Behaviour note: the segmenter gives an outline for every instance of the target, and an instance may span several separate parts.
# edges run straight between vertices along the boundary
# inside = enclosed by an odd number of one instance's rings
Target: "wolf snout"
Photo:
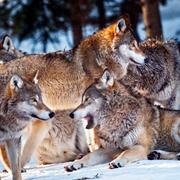
[[[55,114],[54,112],[50,112],[49,115],[50,118],[52,118],[56,115]]]
[[[72,112],[68,115],[73,119],[74,119],[74,113]]]

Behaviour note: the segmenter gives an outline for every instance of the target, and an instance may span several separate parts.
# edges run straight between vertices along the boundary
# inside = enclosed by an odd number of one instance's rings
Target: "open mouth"
[[[94,124],[94,119],[92,115],[89,114],[82,119],[87,121],[86,129],[90,129],[93,128]]]
[[[47,119],[39,118],[37,115],[33,114],[31,114],[31,117],[41,120],[45,121],[49,119]]]
[[[142,64],[136,61],[132,58],[129,58],[129,59],[133,64],[138,65],[142,65]]]

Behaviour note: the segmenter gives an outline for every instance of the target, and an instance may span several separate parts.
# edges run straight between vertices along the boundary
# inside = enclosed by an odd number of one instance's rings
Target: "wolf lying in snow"
[[[85,90],[81,104],[69,115],[76,120],[81,119],[86,122],[86,129],[90,129],[94,128],[96,133],[95,136],[99,139],[98,143],[99,149],[96,150],[88,154],[81,159],[75,161],[65,168],[67,171],[71,171],[79,169],[85,166],[95,165],[100,163],[109,162],[109,167],[112,168],[122,167],[139,160],[147,159],[147,156],[152,149],[159,149],[169,151],[180,152],[180,146],[179,128],[180,120],[180,111],[167,110],[151,105],[144,97],[137,98],[131,95],[124,86],[114,79],[112,75],[106,70],[100,80]]]

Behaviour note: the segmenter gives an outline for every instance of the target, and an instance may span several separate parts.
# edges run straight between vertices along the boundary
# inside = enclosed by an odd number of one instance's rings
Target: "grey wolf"
[[[151,102],[157,102],[166,108],[173,109],[180,109],[180,105],[179,101],[180,93],[180,56],[177,45],[175,41],[167,41],[163,42],[155,39],[148,39],[139,45],[140,49],[143,51],[147,58],[146,63],[142,66],[138,66],[130,65],[128,68],[128,72],[126,76],[120,81],[125,85],[131,90],[134,95],[140,95],[145,97]]]
[[[13,75],[7,83],[7,84],[1,98],[0,112],[0,144],[5,145],[8,153],[8,157],[6,155],[3,159],[3,154],[1,150],[1,159],[4,164],[4,159],[8,158],[10,161],[11,169],[7,169],[10,171],[12,170],[13,178],[17,180],[23,179],[21,177],[21,137],[24,130],[31,121],[35,118],[45,121],[53,117],[55,112],[53,112],[43,104],[39,88],[33,81],[28,78],[23,78],[17,75]]]
[[[72,171],[88,166],[102,163],[109,162],[109,168],[114,168],[126,166],[127,164],[146,159],[151,150],[156,149],[179,152],[180,148],[179,126],[180,120],[180,111],[167,110],[151,105],[144,97],[137,98],[131,95],[131,94],[124,86],[114,79],[112,75],[106,70],[98,82],[89,87],[84,93],[81,104],[72,112],[70,113],[70,117],[76,120],[82,119],[86,124],[86,129],[95,129],[96,138],[99,138],[99,148],[83,157],[82,159],[74,161],[69,165],[64,168],[68,171]]]

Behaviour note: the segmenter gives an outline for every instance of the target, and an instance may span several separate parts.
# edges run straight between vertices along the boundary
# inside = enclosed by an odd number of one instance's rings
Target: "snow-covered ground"
[[[65,172],[63,167],[68,163],[62,164],[58,164],[54,165],[38,166],[30,168],[27,169],[27,172],[22,174],[23,178],[23,179],[30,180],[34,179],[45,180],[79,180],[94,179],[111,180],[109,179],[118,180],[180,180],[180,161],[165,161],[161,160],[151,161],[145,160],[147,161],[143,161],[132,164],[122,168],[114,169],[113,170],[109,169],[108,168],[107,164],[97,165],[96,166],[88,167],[72,172]],[[2,173],[1,176],[3,180],[9,180],[12,178],[6,173]]]

